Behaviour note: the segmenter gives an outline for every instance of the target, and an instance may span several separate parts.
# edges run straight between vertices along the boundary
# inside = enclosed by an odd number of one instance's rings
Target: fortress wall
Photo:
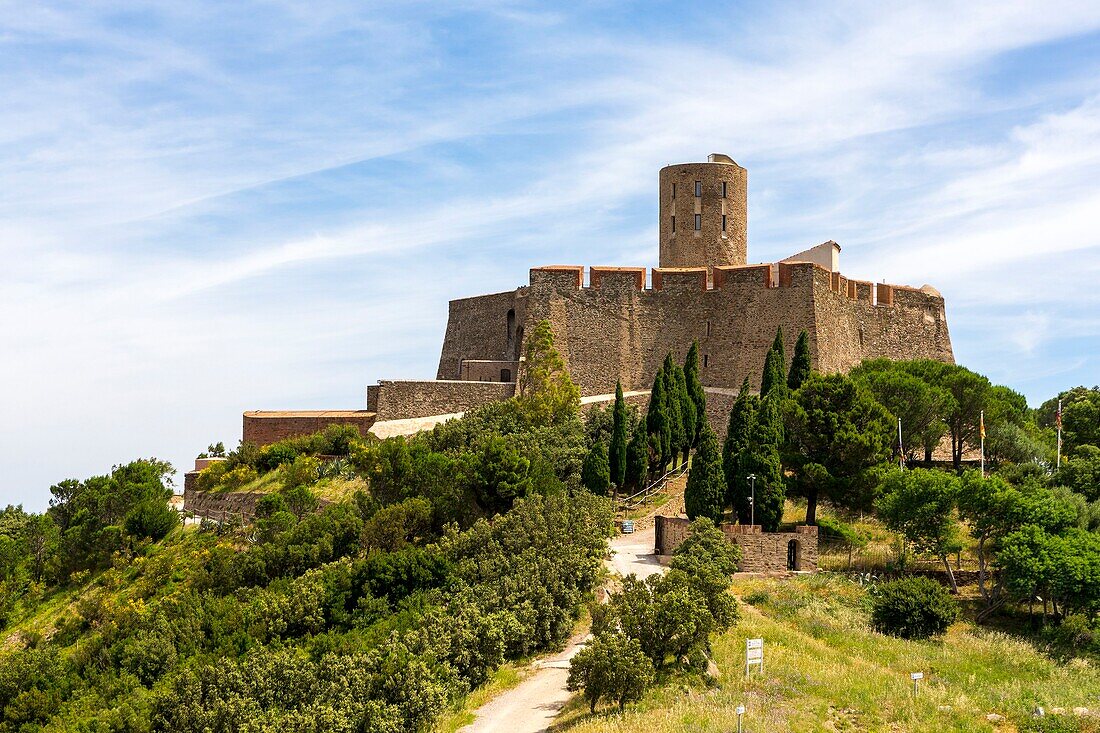
[[[426,417],[465,411],[474,407],[511,398],[515,391],[515,383],[429,380],[417,381],[381,381],[377,394],[377,420],[382,421]]]
[[[624,390],[648,389],[666,353],[672,351],[675,359],[682,360],[693,340],[699,341],[701,361],[700,369],[703,385],[737,388],[746,376],[757,389],[764,359],[778,326],[783,325],[787,351],[791,354],[800,329],[815,334],[813,295],[814,265],[796,264],[783,266],[788,287],[765,287],[765,267],[749,269],[734,268],[719,276],[722,287],[706,290],[704,269],[654,270],[654,289],[628,291],[576,286],[576,277],[548,277],[544,270],[533,270],[526,308],[528,324],[546,318],[553,324],[556,344],[583,395],[613,393],[616,380],[622,378]],[[827,281],[829,272],[820,270]]]
[[[460,379],[460,363],[465,359],[513,361],[518,358],[522,334],[516,331],[524,322],[522,293],[517,290],[450,301],[447,327],[437,372],[437,379]],[[514,317],[510,319],[508,313],[514,310]]]
[[[954,363],[943,298],[920,290],[901,286],[849,281],[846,293],[839,293],[830,288],[815,288],[814,307],[819,328],[817,336],[817,368],[823,371],[847,371],[866,358],[916,359],[925,358]],[[877,304],[871,303],[874,290]]]
[[[377,418],[373,411],[363,410],[322,410],[320,411],[254,411],[244,412],[242,441],[264,446],[288,438],[313,434],[331,425],[354,425],[364,438]]]

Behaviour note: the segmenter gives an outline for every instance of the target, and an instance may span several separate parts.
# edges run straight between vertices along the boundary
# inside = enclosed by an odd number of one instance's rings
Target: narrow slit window
[[[701,181],[695,181],[694,186],[694,193],[695,197],[701,197],[702,193],[702,186]]]
[[[672,183],[671,188],[671,198],[674,199],[676,198],[676,183]]]
[[[703,367],[705,368],[709,366],[709,355],[705,354],[703,356]]]
[[[722,198],[726,198],[727,196],[727,182],[723,181],[721,185],[721,194]]]
[[[727,217],[726,215],[722,215],[721,220],[721,227],[723,232],[727,232]]]
[[[712,328],[711,321],[707,321],[706,326],[706,336],[709,337],[711,336]]]
[[[676,218],[675,216],[671,216],[671,231],[674,235],[676,231]]]
[[[701,214],[695,214],[694,223],[694,229],[697,231],[701,230]]]

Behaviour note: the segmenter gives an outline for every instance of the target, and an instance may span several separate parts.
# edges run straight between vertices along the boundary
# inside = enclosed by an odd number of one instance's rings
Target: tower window
[[[702,193],[702,185],[701,181],[695,181],[694,186],[694,193],[695,197],[701,197]]]
[[[721,184],[721,194],[722,198],[726,198],[727,196],[727,182],[723,181]]]
[[[721,220],[721,224],[722,230],[723,232],[727,231],[727,217],[726,215],[722,215]]]
[[[676,220],[675,216],[671,216],[670,218],[671,224],[671,231],[674,235],[676,231]]]
[[[705,354],[703,356],[703,367],[705,368],[709,366],[709,355]]]
[[[676,183],[672,183],[671,188],[671,198],[674,199],[676,198]]]
[[[694,214],[694,229],[698,232],[701,228],[701,214]]]
[[[712,329],[711,321],[708,320],[706,324],[706,336],[710,338]]]

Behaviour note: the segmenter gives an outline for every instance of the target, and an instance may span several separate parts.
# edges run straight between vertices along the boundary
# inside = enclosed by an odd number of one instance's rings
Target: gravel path
[[[570,659],[581,649],[589,637],[585,634],[578,634],[569,640],[564,650],[556,654],[541,658],[532,663],[529,674],[515,687],[502,693],[475,712],[475,722],[461,729],[460,733],[541,733],[546,730],[571,696],[566,687]],[[607,564],[610,570],[621,575],[633,573],[642,578],[664,570],[653,554],[654,532],[651,527],[646,531],[615,537],[610,544],[612,555]]]

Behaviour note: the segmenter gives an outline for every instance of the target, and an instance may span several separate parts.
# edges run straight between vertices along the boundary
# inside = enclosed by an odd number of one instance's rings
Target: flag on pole
[[[1061,460],[1062,438],[1062,400],[1059,398],[1055,418],[1057,430],[1057,444],[1056,467],[1060,469]]]
[[[986,431],[984,423],[984,410],[980,414],[980,437],[984,440],[986,436]]]

